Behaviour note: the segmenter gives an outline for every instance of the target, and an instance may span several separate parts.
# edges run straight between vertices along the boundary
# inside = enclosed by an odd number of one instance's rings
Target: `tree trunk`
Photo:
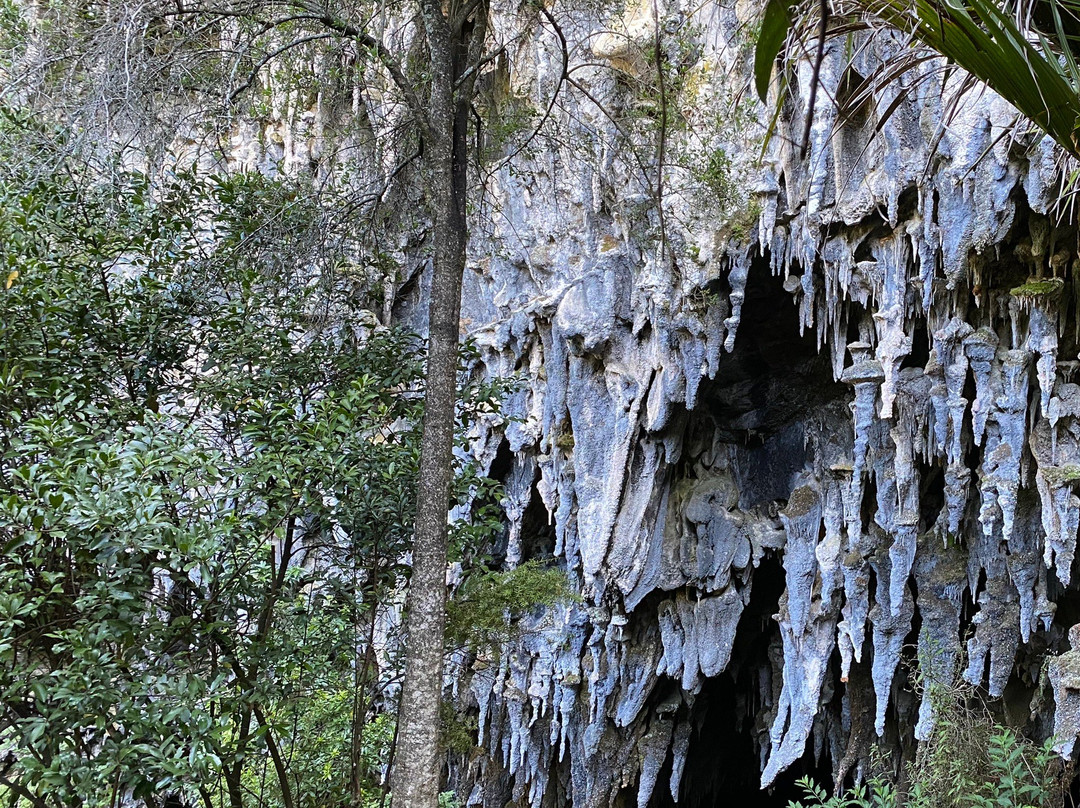
[[[368,684],[375,664],[373,659],[378,601],[378,579],[380,568],[378,561],[379,543],[377,537],[372,550],[373,559],[368,569],[368,588],[361,600],[362,604],[367,607],[368,624],[364,650],[362,657],[357,653],[354,657],[354,683],[353,706],[351,725],[350,762],[350,786],[351,798],[354,804],[360,805],[363,798],[362,790],[363,758],[363,737],[368,707],[367,696]]]
[[[413,564],[407,599],[406,669],[399,711],[391,796],[391,808],[437,808],[440,782],[439,728],[443,678],[447,548],[447,520],[454,437],[461,287],[466,249],[467,125],[474,76],[455,89],[484,36],[485,8],[481,2],[475,24],[455,18],[453,3],[448,18],[438,0],[427,0],[421,5],[430,51],[432,76],[425,159],[429,198],[434,215],[433,265],[429,307],[429,329],[424,416],[421,441],[420,475],[413,549]]]
[[[449,36],[432,36],[435,25],[428,24],[433,71],[430,119],[434,137],[424,145],[429,194],[434,213],[433,264],[429,309],[429,334],[418,496],[413,547],[413,561],[407,599],[407,634],[405,675],[398,718],[398,736],[390,808],[437,808],[440,774],[438,747],[439,716],[442,691],[445,617],[448,501],[453,449],[461,279],[464,266],[465,231],[455,203],[453,186],[452,89],[454,79]]]

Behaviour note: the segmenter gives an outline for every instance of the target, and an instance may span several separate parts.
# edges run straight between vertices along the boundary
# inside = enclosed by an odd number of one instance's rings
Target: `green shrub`
[[[513,635],[514,622],[538,606],[548,606],[574,599],[564,572],[555,568],[547,568],[537,560],[530,560],[509,571],[494,571],[479,567],[470,574],[447,605],[447,638],[450,643],[469,647],[475,649],[495,646],[509,639]]]
[[[384,780],[393,736],[393,695],[385,686],[397,675],[394,625],[385,641],[379,634],[407,579],[419,453],[423,352],[415,336],[377,326],[354,275],[340,272],[343,256],[367,254],[327,236],[324,211],[306,184],[245,174],[206,178],[179,171],[161,180],[122,171],[109,176],[71,164],[56,137],[0,107],[0,562],[0,756],[0,805],[99,808],[133,800],[152,805],[169,794],[190,804],[278,808],[375,808],[385,802]],[[470,468],[457,468],[454,497],[484,496],[453,529],[459,556],[473,558],[500,527],[499,486]],[[496,410],[499,384],[471,384],[460,395],[460,435],[479,414]],[[461,723],[449,740],[467,747],[473,730]]]
[[[1058,774],[1063,764],[1052,750],[1052,740],[1037,744],[998,722],[967,685],[938,686],[931,691],[938,720],[929,738],[920,744],[914,760],[907,765],[903,786],[893,779],[877,778],[832,797],[809,777],[797,781],[806,794],[804,800],[789,803],[788,808],[891,808],[902,805],[908,808],[1053,808],[1062,804]]]

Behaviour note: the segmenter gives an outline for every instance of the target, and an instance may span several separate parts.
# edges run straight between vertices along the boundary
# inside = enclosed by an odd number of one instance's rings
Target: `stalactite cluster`
[[[1058,215],[1059,180],[1050,143],[1024,133],[1002,138],[1016,116],[1002,101],[946,78],[884,87],[863,120],[840,122],[828,104],[819,105],[804,158],[799,149],[810,68],[803,65],[764,165],[747,171],[760,212],[755,232],[738,241],[688,214],[667,245],[705,245],[674,272],[618,205],[626,178],[604,164],[564,174],[550,166],[498,177],[502,216],[479,241],[464,311],[490,374],[523,373],[528,381],[507,403],[512,418],[475,436],[478,458],[504,457],[509,564],[540,554],[565,567],[582,599],[533,615],[520,639],[493,657],[469,661],[467,702],[479,715],[481,753],[456,774],[471,790],[469,805],[711,805],[750,755],[764,788],[817,764],[841,776],[860,770],[877,737],[899,755],[933,726],[933,705],[911,687],[915,669],[926,682],[970,681],[1068,754],[1080,729],[1080,667],[1065,635],[1079,615],[1074,567],[1080,508],[1080,415],[1077,232]],[[840,45],[829,48],[822,76],[828,96],[852,69],[867,76],[895,46],[885,37],[851,57]],[[723,9],[702,20],[703,57],[717,72],[740,63],[720,35],[739,21],[740,9]],[[524,518],[539,507],[553,528],[550,543],[534,541],[541,520]],[[512,242],[516,247],[494,257],[488,246]]]

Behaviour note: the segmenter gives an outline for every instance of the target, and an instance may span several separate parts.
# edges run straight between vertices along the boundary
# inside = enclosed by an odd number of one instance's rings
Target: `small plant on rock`
[[[902,782],[879,778],[831,797],[809,777],[797,781],[805,793],[804,801],[790,802],[788,808],[942,808],[1055,808],[1064,802],[1058,775],[1063,765],[1052,749],[1052,740],[1037,744],[998,722],[972,688],[964,684],[930,685],[938,720],[930,737],[921,743],[914,760],[909,762]]]

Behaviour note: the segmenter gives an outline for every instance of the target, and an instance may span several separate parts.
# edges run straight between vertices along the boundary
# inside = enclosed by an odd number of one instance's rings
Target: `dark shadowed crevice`
[[[496,454],[492,462],[487,475],[490,479],[500,481],[505,481],[509,473],[514,462],[514,454],[511,450],[509,442],[504,438],[500,443],[497,449]]]
[[[904,358],[901,364],[901,368],[925,368],[928,361],[930,352],[929,336],[925,318],[915,318],[909,327],[912,337],[912,346],[910,351]]]
[[[818,352],[816,337],[811,329],[800,335],[797,302],[784,288],[784,279],[771,273],[768,258],[759,258],[752,263],[746,286],[741,320],[732,352],[721,355],[717,374],[712,381],[703,383],[698,411],[711,416],[721,439],[745,445],[751,445],[774,433],[792,420],[815,406],[848,393],[848,388],[833,381],[828,355]]]
[[[759,742],[767,739],[767,721],[763,720],[759,688],[778,686],[779,682],[771,682],[770,648],[779,642],[779,632],[774,618],[784,586],[784,572],[777,559],[767,557],[755,572],[752,595],[740,621],[731,663],[723,674],[706,680],[689,707],[683,707],[679,718],[690,721],[693,728],[677,804],[672,798],[667,785],[671,769],[670,757],[662,769],[649,808],[711,808],[725,806],[786,806],[789,801],[803,797],[795,780],[809,774],[819,783],[831,783],[831,761],[826,753],[815,761],[812,749],[778,778],[777,784],[767,792],[760,789],[761,755]]]
[[[522,556],[523,561],[535,559],[549,559],[553,557],[556,544],[555,526],[541,498],[537,485],[540,480],[540,472],[537,470],[530,495],[529,503],[523,514],[521,526]]]

